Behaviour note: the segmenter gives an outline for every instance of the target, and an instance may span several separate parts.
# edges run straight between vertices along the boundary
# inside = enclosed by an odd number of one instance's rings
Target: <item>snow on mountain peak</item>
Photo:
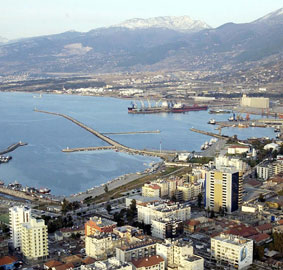
[[[199,31],[203,29],[212,28],[204,22],[198,20],[194,20],[192,19],[188,16],[165,16],[161,17],[156,17],[147,19],[137,18],[127,20],[119,24],[113,26],[116,27],[123,27],[131,29],[152,28],[165,28],[183,32],[194,32]]]
[[[275,22],[277,23],[279,21],[283,21],[282,19],[283,17],[283,8],[279,9],[264,16],[260,18],[253,22],[256,23],[260,23],[264,22],[265,23],[270,23],[268,24]]]

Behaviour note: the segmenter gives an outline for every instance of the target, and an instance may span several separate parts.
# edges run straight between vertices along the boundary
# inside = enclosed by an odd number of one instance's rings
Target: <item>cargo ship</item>
[[[135,102],[131,104],[131,107],[128,107],[128,113],[135,114],[145,114],[164,113],[182,113],[192,111],[196,111],[207,110],[209,106],[204,105],[200,106],[196,104],[195,104],[191,106],[180,103],[173,104],[169,102],[164,102],[163,101],[162,106],[158,106],[152,107],[151,106],[145,107],[144,105],[140,108],[139,109]]]
[[[195,104],[192,106],[187,105],[179,103],[177,104],[176,104],[172,107],[171,112],[174,113],[179,113],[191,111],[198,111],[207,110],[208,108],[208,106],[204,105],[200,106],[196,104]]]

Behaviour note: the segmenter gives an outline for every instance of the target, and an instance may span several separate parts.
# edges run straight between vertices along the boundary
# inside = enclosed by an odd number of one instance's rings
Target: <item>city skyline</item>
[[[152,2],[146,1],[135,3],[134,4],[128,0],[116,2],[112,0],[101,2],[86,0],[78,2],[73,0],[63,0],[59,2],[52,0],[45,2],[30,0],[25,1],[13,0],[2,3],[2,19],[3,23],[0,27],[0,36],[9,39],[13,39],[36,36],[54,34],[72,30],[84,32],[101,27],[108,27],[129,19],[136,18],[148,18],[162,16],[189,16],[195,20],[200,20],[205,22],[214,28],[228,22],[241,23],[245,23],[250,22],[271,12],[282,8],[282,1],[278,0],[270,1],[265,0],[259,1],[253,0],[248,2],[243,0],[237,1],[229,1],[219,0],[211,2],[206,0],[194,1],[189,1],[180,0],[163,2],[159,0]]]

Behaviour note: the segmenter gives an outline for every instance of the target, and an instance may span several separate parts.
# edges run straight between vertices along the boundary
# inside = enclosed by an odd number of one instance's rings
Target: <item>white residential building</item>
[[[226,262],[238,269],[244,268],[252,264],[253,260],[253,240],[232,235],[220,234],[222,235],[211,238],[211,255],[218,261]]]
[[[168,217],[166,218],[154,219],[150,222],[152,222],[151,227],[152,236],[160,239],[173,238],[178,236],[182,234],[183,232],[183,221]]]
[[[151,239],[143,239],[143,240],[130,243],[126,243],[122,246],[116,248],[116,259],[122,262],[129,262],[135,259],[136,260],[146,257],[156,255],[156,242]]]
[[[190,270],[204,270],[204,259],[198,256],[194,255],[193,251],[193,247],[191,242],[187,242],[180,240],[170,240],[166,239],[164,243],[157,243],[156,250],[156,254],[161,256],[165,260],[167,269]]]
[[[31,217],[31,209],[27,207],[21,206],[16,206],[9,209],[10,228],[11,234],[11,238],[13,245],[14,248],[20,248],[21,246],[21,224],[24,223],[29,222],[29,221]]]
[[[131,264],[126,262],[121,262],[115,258],[113,257],[112,257],[107,260],[103,261],[97,261],[92,264],[88,265],[82,265],[78,268],[76,269],[83,270],[133,270],[133,268]]]
[[[137,204],[138,220],[139,222],[143,222],[146,224],[152,224],[152,220],[155,219],[163,219],[167,217],[171,217],[183,221],[190,219],[191,213],[191,207],[187,204],[175,203],[168,201],[164,202],[158,202],[143,204]]]
[[[47,227],[45,224],[44,220],[31,217],[29,221],[21,224],[21,250],[25,258],[29,260],[35,260],[43,258],[47,258],[48,254],[48,236]]]
[[[86,255],[93,258],[97,260],[103,260],[107,259],[107,256],[113,255],[115,251],[116,247],[120,247],[122,244],[122,240],[118,235],[111,233],[97,233],[99,234],[89,235],[91,236],[86,236],[85,241],[85,247]]]
[[[187,201],[197,197],[200,192],[201,194],[202,190],[202,184],[200,183],[184,183],[183,185],[179,185],[177,186],[177,190],[179,195],[177,199],[184,200],[182,201]]]
[[[249,169],[249,165],[241,159],[228,157],[228,156],[221,155],[215,158],[215,167],[216,169],[220,169],[223,167],[235,167],[238,171],[243,172],[247,171]]]

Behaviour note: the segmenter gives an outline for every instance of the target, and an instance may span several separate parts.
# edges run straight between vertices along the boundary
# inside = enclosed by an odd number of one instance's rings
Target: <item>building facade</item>
[[[165,202],[157,202],[137,205],[138,219],[139,222],[143,222],[146,224],[152,224],[152,220],[163,219],[170,216],[170,217],[183,221],[190,219],[191,213],[191,208],[188,204],[174,203],[167,201]]]
[[[151,230],[152,234],[152,236],[160,239],[173,238],[180,236],[183,232],[183,222],[180,220],[168,217],[169,218],[152,220]]]
[[[214,260],[225,262],[233,266],[238,269],[244,268],[252,264],[253,260],[253,240],[248,239],[231,235],[220,234],[222,235],[211,238],[211,255],[216,259]]]
[[[11,238],[13,245],[14,248],[20,248],[21,246],[21,224],[29,222],[31,217],[31,209],[27,207],[16,206],[9,209],[10,228],[11,234]]]
[[[269,98],[259,97],[248,97],[245,95],[242,96],[240,104],[243,107],[248,107],[257,108],[268,109],[269,107]]]
[[[242,203],[242,188],[243,190],[242,175],[237,170],[232,167],[226,167],[219,170],[211,170],[206,173],[205,186],[205,208],[219,212],[220,208],[225,209],[228,214],[238,209]]]
[[[48,236],[47,227],[45,224],[44,220],[40,219],[36,219],[32,217],[27,223],[22,223],[21,228],[21,250],[25,258],[29,260],[35,260],[43,258],[46,258],[48,255]]]

